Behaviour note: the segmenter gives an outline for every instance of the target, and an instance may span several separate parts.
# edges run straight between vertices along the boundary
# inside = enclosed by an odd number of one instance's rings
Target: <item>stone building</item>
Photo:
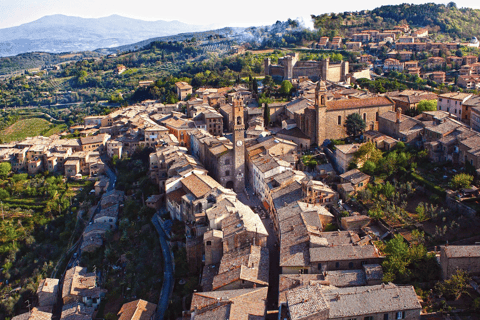
[[[205,131],[203,130],[195,130],[189,133],[191,146],[190,147],[192,155],[196,156],[205,167],[213,178],[223,186],[227,188],[233,189],[234,185],[234,157],[235,155],[233,142],[224,137],[214,137]]]
[[[393,283],[370,286],[361,286],[348,288],[326,287],[321,286],[319,281],[312,281],[306,284],[287,291],[285,295],[286,299],[285,303],[281,304],[279,312],[281,319],[289,319],[294,320],[306,319],[333,320],[356,319],[374,320],[397,319],[419,320],[422,307],[418,299],[413,286],[398,286]]]
[[[246,248],[229,252],[224,254],[220,263],[219,272],[213,279],[213,290],[228,290],[252,288],[268,286],[269,282],[269,249],[258,246],[252,245]]]
[[[205,260],[205,266],[207,266],[220,263],[223,255],[223,233],[221,230],[217,230],[213,229],[214,230],[207,231],[204,235]]]
[[[97,307],[100,303],[101,299],[107,291],[98,287],[97,288],[96,273],[87,273],[87,269],[82,267],[74,267],[67,270],[64,277],[62,292],[62,297],[64,305],[80,301],[84,304],[90,307]]]
[[[411,117],[401,114],[401,109],[397,109],[397,112],[392,111],[386,112],[379,116],[378,127],[378,131],[396,139],[400,139],[402,141],[407,143],[416,141],[421,140],[424,132],[425,125],[421,121]]]
[[[377,130],[379,116],[388,111],[393,111],[394,107],[394,102],[387,97],[375,97],[359,99],[350,99],[327,101],[326,84],[321,80],[317,85],[315,96],[315,104],[314,109],[310,107],[306,109],[304,114],[305,120],[305,128],[300,128],[306,135],[315,137],[315,142],[320,146],[326,139],[341,139],[347,136],[345,125],[346,117],[351,114],[356,113],[361,115],[367,126],[367,130]],[[316,120],[315,124],[312,122]]]
[[[349,72],[349,61],[343,61],[338,64],[331,64],[328,58],[321,61],[300,61],[298,52],[294,54],[291,54],[279,59],[279,65],[272,65],[270,58],[265,58],[264,63],[265,75],[269,75],[273,77],[279,77],[285,80],[297,79],[301,77],[307,77],[314,81],[321,79],[337,82],[342,82],[346,80],[346,77]]]
[[[10,319],[12,320],[51,320],[52,318],[52,313],[42,311],[39,309],[34,307],[32,310],[27,313],[21,314]]]
[[[195,320],[208,319],[236,319],[240,320],[259,319],[264,319],[266,314],[266,303],[268,287],[259,287],[261,288],[243,289],[236,290],[214,291],[193,293],[189,319]]]
[[[56,304],[57,300],[59,285],[59,279],[46,278],[41,281],[37,290],[38,304],[39,307],[46,308],[53,309],[53,306]]]
[[[183,100],[190,94],[192,94],[192,86],[191,86],[187,83],[182,81],[175,83],[175,84],[177,95],[179,100]]]
[[[480,245],[459,246],[451,245],[442,246],[440,252],[440,263],[442,270],[442,275],[445,280],[451,277],[451,275],[455,273],[457,269],[461,269],[471,274],[480,274]]]
[[[156,304],[140,299],[123,304],[120,310],[117,315],[119,320],[153,320],[157,306]]]

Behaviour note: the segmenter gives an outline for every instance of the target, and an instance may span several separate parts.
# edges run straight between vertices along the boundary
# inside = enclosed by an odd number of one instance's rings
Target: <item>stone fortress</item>
[[[299,61],[299,53],[291,53],[279,59],[279,65],[271,65],[271,58],[265,58],[264,63],[265,75],[269,75],[273,77],[280,77],[285,80],[297,79],[301,77],[307,77],[313,81],[317,81],[321,79],[336,82],[345,82],[347,79],[347,75],[349,72],[349,61],[343,61],[337,64],[330,64],[329,58],[319,61]]]

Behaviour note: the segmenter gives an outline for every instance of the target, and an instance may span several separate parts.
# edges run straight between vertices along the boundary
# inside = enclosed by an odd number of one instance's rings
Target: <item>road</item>
[[[105,163],[105,167],[106,173],[110,180],[109,187],[108,185],[107,191],[110,191],[115,189],[116,182],[117,178],[115,172],[112,170],[110,168],[107,164],[107,160],[108,161],[105,155],[102,155],[101,158],[104,163]]]
[[[161,293],[155,317],[155,320],[164,320],[164,315],[168,307],[169,300],[171,295],[173,291],[174,281],[174,275],[173,254],[170,249],[168,242],[166,240],[166,236],[157,218],[157,214],[153,216],[152,221],[157,231],[162,249],[162,253],[164,260],[164,276]]]

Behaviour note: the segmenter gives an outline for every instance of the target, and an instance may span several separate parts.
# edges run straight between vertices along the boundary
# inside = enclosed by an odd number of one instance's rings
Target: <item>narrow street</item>
[[[269,235],[267,241],[267,247],[269,251],[269,287],[267,297],[267,310],[278,310],[278,301],[279,279],[280,270],[279,263],[279,250],[277,237],[273,228],[273,223],[267,213],[267,216],[261,219]],[[246,189],[247,194],[243,193],[237,194],[238,199],[243,203],[251,207],[254,212],[259,213],[258,208],[263,208],[260,199],[255,195],[254,195],[251,187],[247,184]],[[278,314],[272,314],[271,319],[278,319]]]
[[[278,310],[278,301],[279,279],[280,270],[279,263],[279,248],[277,244],[277,238],[273,226],[271,219],[267,217],[261,220],[262,221],[269,234],[267,241],[267,247],[269,251],[269,286],[267,298],[267,310]],[[277,317],[275,314],[275,318]]]
[[[170,297],[173,291],[174,281],[174,274],[173,255],[170,249],[170,247],[166,239],[166,236],[157,218],[157,215],[153,215],[152,221],[159,236],[160,243],[162,248],[162,253],[164,261],[164,275],[161,294],[158,304],[157,310],[155,316],[155,320],[164,320],[164,315],[168,307]]]

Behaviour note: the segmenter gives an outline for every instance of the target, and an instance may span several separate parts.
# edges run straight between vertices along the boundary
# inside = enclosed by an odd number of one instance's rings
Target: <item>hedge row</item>
[[[414,172],[411,172],[411,177],[421,184],[427,189],[432,192],[435,193],[443,198],[447,197],[446,196],[446,191],[441,187],[427,180],[423,177]]]

